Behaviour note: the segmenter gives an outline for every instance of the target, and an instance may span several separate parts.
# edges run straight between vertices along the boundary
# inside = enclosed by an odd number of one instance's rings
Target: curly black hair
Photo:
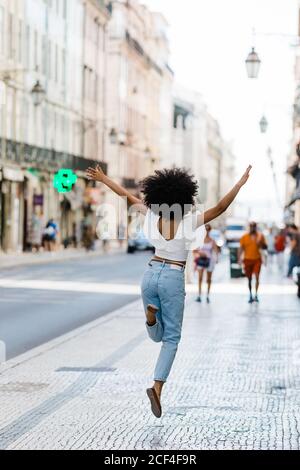
[[[174,168],[170,169],[156,170],[154,174],[147,177],[141,181],[141,191],[146,206],[159,213],[158,206],[166,205],[170,208],[176,204],[180,206],[183,215],[187,213],[195,203],[195,197],[198,192],[198,185],[194,178],[194,176],[189,173],[189,171],[183,168]]]

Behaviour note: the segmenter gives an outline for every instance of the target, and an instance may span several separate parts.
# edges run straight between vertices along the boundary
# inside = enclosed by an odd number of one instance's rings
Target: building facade
[[[107,122],[110,138],[107,143],[110,159],[109,174],[124,184],[129,190],[136,191],[138,182],[145,176],[161,165],[161,162],[170,149],[170,140],[171,136],[170,125],[172,118],[172,100],[171,95],[173,74],[168,66],[169,54],[168,41],[166,35],[167,23],[161,14],[152,12],[135,0],[112,1],[112,17],[109,23],[109,49],[108,72]]]
[[[0,0],[0,120],[0,169],[1,193],[0,204],[0,248],[5,251],[20,251],[31,246],[32,221],[35,216],[41,218],[44,225],[52,216],[61,228],[61,239],[77,241],[80,237],[80,225],[84,210],[82,202],[88,184],[83,175],[88,165],[99,161],[105,167],[103,146],[98,149],[103,137],[100,130],[104,120],[102,103],[104,94],[103,47],[109,12],[103,0],[72,0],[72,7],[68,0]],[[53,188],[53,175],[60,168],[73,168],[79,177],[76,189],[70,196],[61,196]],[[87,97],[87,80],[95,84]],[[101,40],[102,46],[96,56],[95,51]],[[95,31],[91,32],[91,21]],[[95,40],[94,48],[89,44]],[[43,92],[36,93],[37,89]]]

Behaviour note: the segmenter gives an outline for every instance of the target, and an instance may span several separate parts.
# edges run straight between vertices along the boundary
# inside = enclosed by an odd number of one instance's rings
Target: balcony
[[[112,2],[105,0],[95,0],[96,3],[100,9],[101,9],[107,14],[111,15],[112,11]]]
[[[87,159],[82,156],[74,155],[64,152],[60,152],[53,149],[39,147],[6,139],[0,138],[0,164],[4,165],[9,163],[14,164],[22,168],[32,167],[38,169],[53,172],[61,168],[70,168],[76,171],[84,172],[89,167],[99,163],[105,173],[107,172],[107,164],[103,162],[95,160]],[[2,154],[3,149],[5,149],[5,155]]]

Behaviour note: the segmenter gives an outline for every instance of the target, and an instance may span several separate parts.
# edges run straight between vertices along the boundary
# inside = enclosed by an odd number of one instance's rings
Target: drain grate
[[[57,369],[56,372],[81,372],[79,373],[86,372],[102,373],[109,372],[113,372],[117,370],[116,368],[106,367],[64,367]]]

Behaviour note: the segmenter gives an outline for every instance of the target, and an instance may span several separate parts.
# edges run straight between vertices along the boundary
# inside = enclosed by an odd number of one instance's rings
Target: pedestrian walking
[[[53,218],[50,218],[43,232],[43,240],[46,250],[50,252],[54,251],[56,244],[57,236],[59,232],[58,231],[58,226],[56,222],[55,222]]]
[[[249,303],[257,302],[259,301],[258,297],[259,283],[260,274],[263,258],[262,250],[267,249],[267,244],[264,235],[257,230],[257,222],[250,222],[250,228],[249,233],[245,234],[240,240],[239,259],[239,263],[244,265],[244,269],[247,279],[248,277],[249,299]],[[252,280],[254,274],[256,280],[255,291],[255,296],[253,296],[252,289]]]
[[[210,293],[212,281],[212,276],[215,266],[218,261],[218,257],[219,251],[218,247],[215,241],[210,236],[211,229],[212,229],[210,224],[206,224],[205,227],[206,231],[206,235],[204,241],[203,246],[198,249],[194,251],[195,261],[196,266],[198,273],[198,280],[199,294],[196,300],[198,302],[202,302],[202,284],[203,280],[204,272],[206,272],[207,287],[207,295],[206,299],[207,303],[210,303]]]
[[[95,248],[95,236],[92,223],[90,217],[85,217],[82,224],[82,243],[84,248],[88,251],[93,251]]]
[[[102,182],[119,196],[126,197],[130,206],[135,206],[136,211],[143,213],[145,217],[144,233],[155,248],[155,254],[151,260],[142,280],[141,288],[146,318],[146,327],[150,338],[157,343],[162,343],[161,350],[156,364],[153,387],[147,389],[147,394],[150,400],[152,412],[158,418],[162,416],[161,397],[162,389],[169,376],[181,337],[181,333],[185,299],[185,269],[187,257],[192,245],[197,228],[213,220],[226,211],[248,179],[250,174],[251,166],[249,166],[243,176],[227,195],[214,207],[202,213],[193,210],[198,187],[197,183],[187,170],[177,168],[158,170],[152,175],[146,178],[141,182],[142,200],[134,196],[127,190],[112,180],[104,174],[101,167],[87,169],[87,177],[92,180]]]

